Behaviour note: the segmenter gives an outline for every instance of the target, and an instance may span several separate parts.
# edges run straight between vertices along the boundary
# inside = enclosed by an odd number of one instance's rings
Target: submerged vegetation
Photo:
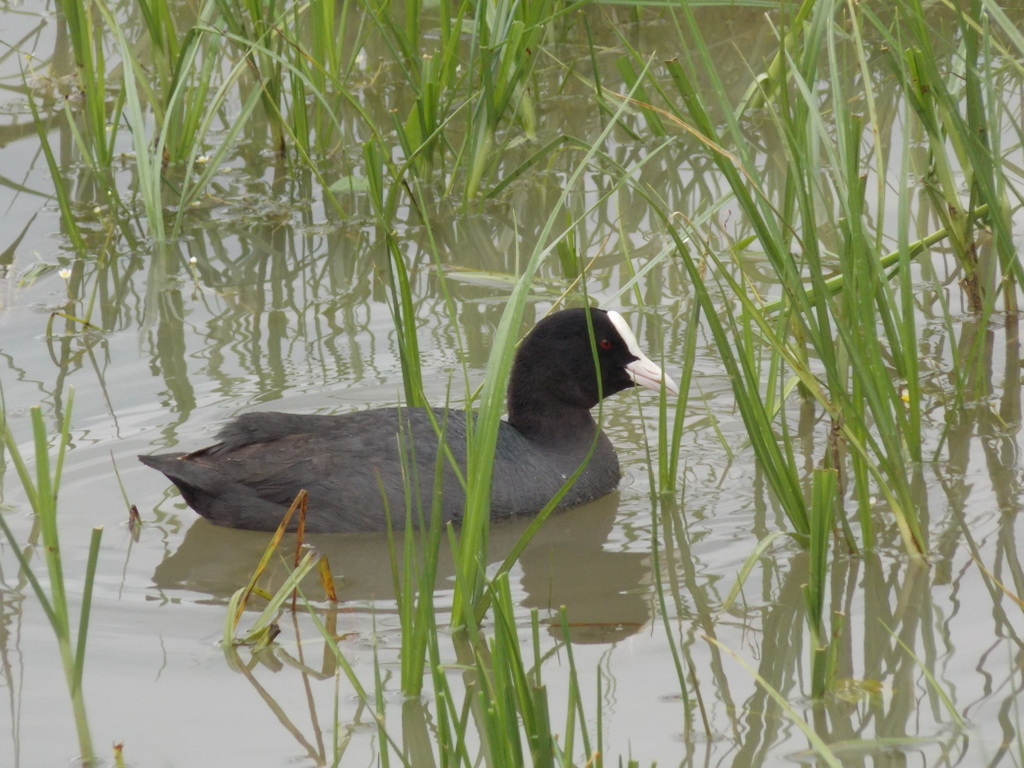
[[[728,609],[759,561],[783,537],[805,548],[795,603],[804,609],[808,665],[804,693],[823,706],[872,683],[850,678],[852,634],[840,607],[856,583],[856,557],[869,565],[885,550],[922,568],[950,536],[933,527],[925,476],[966,409],[986,407],[982,372],[990,363],[989,324],[1015,325],[1022,270],[1014,233],[1020,231],[1024,64],[1023,15],[993,0],[860,2],[833,0],[700,3],[326,0],[201,0],[193,5],[147,0],[125,7],[103,0],[70,0],[61,5],[71,56],[42,65],[13,39],[6,46],[24,56],[25,112],[40,140],[60,217],[69,298],[59,313],[65,342],[137,324],[170,336],[183,317],[181,285],[230,291],[236,272],[257,272],[238,304],[267,310],[269,328],[305,279],[312,288],[302,322],[317,323],[346,274],[360,273],[389,307],[407,404],[428,403],[420,296],[428,287],[459,365],[464,397],[479,413],[470,439],[463,526],[389,538],[396,609],[401,625],[400,691],[405,698],[400,725],[385,708],[386,677],[376,659],[371,677],[350,664],[322,605],[301,577],[327,561],[312,551],[294,567],[245,642],[272,643],[272,620],[296,589],[335,663],[374,719],[382,765],[625,765],[627,748],[607,741],[601,717],[606,672],[576,665],[567,612],[522,615],[509,582],[517,559],[549,515],[544,511],[494,568],[489,521],[490,468],[512,355],[531,301],[632,303],[673,329],[666,355],[684,364],[679,399],[662,404],[649,464],[656,603],[678,681],[680,733],[689,745],[711,718],[680,622],[687,541],[684,432],[693,412],[692,366],[698,338],[706,338],[731,388],[745,444],[720,436],[728,451],[750,449],[777,525],[761,533],[723,606],[697,606],[695,623],[713,645],[717,680],[724,647],[714,631],[714,609]],[[33,482],[8,430],[4,441],[42,527],[52,592],[48,596],[24,554],[17,560],[54,626],[75,708],[83,757],[92,754],[81,689],[89,600],[100,537],[92,541],[79,636],[72,638],[63,589],[42,417],[34,412],[38,480]],[[320,221],[299,213],[301,228],[339,233],[326,253],[278,253],[269,268],[220,258],[224,242],[207,247],[201,234],[228,217],[282,224],[312,202],[322,208]],[[474,390],[460,328],[460,279],[498,282],[504,308],[489,317],[487,375]],[[490,274],[471,274],[452,253],[479,244],[471,227],[450,223],[482,214],[507,219],[514,237]],[[171,341],[155,355],[176,410],[185,415],[195,407],[180,343]],[[821,724],[807,724],[760,669],[761,705],[780,701],[822,763],[840,764]],[[756,13],[768,30],[751,49],[721,33],[727,18]],[[451,604],[436,603],[438,558],[453,561]],[[545,663],[563,653],[564,695],[550,697]],[[225,626],[225,649],[231,656],[244,600],[238,592]],[[940,363],[924,354],[933,328],[942,328],[950,349]],[[317,760],[341,764],[348,738],[335,720],[335,741]],[[53,358],[64,370],[84,353],[73,343],[60,343]],[[855,732],[846,744],[864,752],[887,747]],[[558,641],[554,652],[539,639],[546,620]],[[614,280],[595,274],[598,259],[622,273]],[[652,171],[687,164],[687,180]],[[146,301],[125,300],[139,274]],[[61,459],[68,442],[68,405],[62,416]],[[1020,385],[1009,354],[1006,391]],[[957,714],[929,672],[929,689]],[[53,146],[56,125],[72,145]],[[1016,430],[1021,413],[1000,414]],[[270,226],[266,249],[281,250]],[[673,275],[651,288],[651,274]]]

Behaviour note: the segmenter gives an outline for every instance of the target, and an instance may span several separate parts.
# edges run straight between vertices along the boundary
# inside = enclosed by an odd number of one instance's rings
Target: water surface
[[[387,255],[365,198],[353,191],[344,217],[326,204],[317,179],[275,158],[258,129],[228,159],[209,198],[188,216],[184,237],[162,245],[122,238],[102,189],[82,163],[56,105],[48,129],[96,253],[79,258],[67,242],[24,94],[59,88],[68,64],[60,19],[45,2],[3,7],[3,40],[34,56],[23,81],[20,55],[0,61],[6,91],[0,121],[4,231],[0,252],[0,372],[6,416],[23,452],[30,451],[29,407],[40,405],[51,428],[61,420],[74,390],[72,441],[60,489],[61,542],[71,595],[80,593],[90,530],[104,527],[84,683],[96,748],[122,742],[129,765],[278,765],[375,764],[380,748],[374,719],[341,675],[307,616],[285,617],[276,649],[258,654],[219,646],[229,596],[247,581],[269,537],[215,528],[186,508],[165,478],[137,463],[136,454],[202,447],[226,418],[255,408],[333,414],[395,403],[403,398],[402,374],[386,283]],[[895,529],[882,528],[877,552],[860,558],[839,555],[831,576],[831,609],[844,622],[838,677],[846,682],[823,703],[811,702],[802,591],[808,565],[800,546],[782,537],[756,565],[734,605],[720,610],[745,560],[764,536],[789,527],[755,466],[723,366],[704,327],[690,327],[692,292],[680,263],[662,258],[634,289],[621,288],[667,244],[658,224],[626,188],[603,198],[609,179],[593,172],[576,197],[591,300],[623,311],[647,351],[677,379],[686,334],[699,334],[676,506],[653,513],[648,456],[657,446],[657,399],[628,392],[607,402],[603,415],[625,471],[618,493],[550,519],[514,568],[512,581],[524,643],[530,642],[530,611],[539,610],[552,712],[564,712],[569,677],[557,610],[565,606],[590,727],[600,706],[605,757],[666,765],[782,765],[811,758],[805,737],[756,682],[756,671],[851,765],[994,765],[1019,752],[1022,610],[1009,594],[1024,589],[1016,516],[1021,500],[1020,349],[1016,317],[997,317],[985,328],[966,310],[950,260],[935,250],[919,276],[923,296],[946,300],[953,323],[921,301],[928,460],[917,476],[932,556],[927,567],[909,563]],[[531,253],[571,163],[514,184],[501,198],[469,212],[442,196],[424,218],[404,207],[397,235],[410,270],[427,395],[459,405],[482,377],[495,329],[524,255]],[[69,764],[78,748],[52,633],[6,542],[0,550],[0,764],[18,766]],[[340,606],[319,604],[356,674],[372,689],[374,657],[382,667],[389,731],[409,744],[434,723],[431,704],[402,702],[398,681],[399,628],[386,538],[380,535],[316,536],[337,577]],[[671,209],[697,214],[723,195],[725,187],[699,142],[681,134],[638,172],[662,191]],[[741,93],[749,80],[746,64],[774,54],[776,40],[764,14],[741,10],[702,16],[709,29],[727,29],[714,48]],[[595,138],[605,125],[587,93],[555,67],[540,69],[540,86],[560,95],[543,101],[542,131]],[[0,464],[3,513],[21,543],[38,541],[31,512],[12,466]],[[524,330],[554,305],[577,277],[553,257],[538,275]],[[709,727],[687,735],[670,638],[692,666]],[[635,45],[667,59],[674,32],[654,14],[617,17]],[[828,420],[794,398],[788,407],[803,415],[793,448],[813,468],[828,434]],[[974,342],[985,345],[989,365],[955,409],[949,372]],[[712,246],[726,249],[749,234],[728,205],[708,225]],[[619,131],[607,148],[624,166],[647,156],[654,146]],[[595,10],[594,28],[610,52],[598,65],[616,86],[612,24]],[[512,520],[491,533],[496,564],[526,526]],[[403,98],[387,89],[387,72],[367,103],[384,113]],[[450,604],[451,566],[443,557],[436,604]],[[127,504],[137,505],[144,523],[136,541],[127,528]],[[554,47],[565,58],[584,47],[569,34]],[[361,66],[376,73],[382,54],[368,47]],[[133,162],[126,156],[117,186],[131,188]],[[58,316],[89,313],[95,332]],[[939,689],[968,724],[955,728]],[[443,270],[432,261],[431,237],[442,244]],[[441,279],[452,297],[456,317],[447,314]],[[462,677],[448,645],[453,685]],[[757,252],[749,254],[748,275],[758,275]],[[766,176],[772,173],[772,147],[764,146]],[[938,227],[921,214],[921,233]]]

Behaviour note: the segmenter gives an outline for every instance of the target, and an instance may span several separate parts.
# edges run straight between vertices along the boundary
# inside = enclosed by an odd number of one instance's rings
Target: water
[[[73,388],[72,441],[60,489],[61,541],[70,594],[80,594],[90,530],[104,527],[84,679],[92,735],[101,759],[112,762],[109,744],[122,743],[129,765],[274,765],[375,764],[380,748],[377,728],[306,616],[284,617],[277,649],[257,654],[220,647],[228,597],[249,578],[269,537],[212,527],[186,508],[164,478],[135,461],[136,454],[204,446],[227,417],[253,408],[332,413],[396,403],[402,396],[401,370],[386,288],[386,255],[363,198],[353,193],[347,219],[330,210],[314,177],[276,164],[256,132],[226,163],[211,196],[189,216],[185,236],[163,248],[119,237],[117,215],[77,156],[65,125],[54,120],[48,134],[66,167],[94,252],[80,260],[68,246],[23,91],[17,56],[8,56],[0,71],[8,89],[0,116],[3,236],[0,246],[0,375],[7,418],[23,452],[30,452],[29,408],[40,405],[52,430],[63,416]],[[627,392],[606,403],[606,421],[626,473],[619,491],[587,507],[551,517],[511,574],[523,641],[530,643],[530,610],[539,611],[552,713],[564,713],[569,677],[557,609],[566,606],[587,721],[594,730],[600,705],[605,757],[631,756],[644,765],[780,765],[815,760],[794,720],[756,683],[755,672],[850,765],[994,764],[1019,750],[1022,611],[1014,599],[1024,588],[1016,517],[1021,500],[1020,347],[1015,317],[998,317],[984,330],[964,307],[953,268],[938,251],[931,260],[949,303],[953,327],[922,300],[927,449],[917,485],[928,509],[929,567],[908,563],[896,530],[883,527],[876,555],[838,558],[832,569],[830,607],[842,626],[837,675],[845,684],[822,705],[809,700],[808,636],[803,616],[804,552],[788,538],[779,538],[755,564],[737,601],[721,609],[756,542],[788,526],[755,468],[727,377],[706,331],[689,327],[692,293],[681,265],[664,259],[635,290],[620,290],[664,245],[658,226],[626,189],[601,199],[608,180],[594,172],[574,203],[580,212],[593,205],[581,228],[590,296],[624,311],[647,351],[677,380],[685,333],[700,333],[684,441],[681,506],[668,520],[652,520],[647,445],[656,446],[657,400]],[[465,400],[464,363],[471,387],[479,382],[512,277],[532,247],[565,178],[554,172],[528,178],[478,212],[464,213],[442,198],[428,215],[432,232],[407,208],[399,212],[399,236],[411,273],[427,393],[433,402]],[[0,764],[17,766],[66,765],[78,752],[73,723],[51,630],[6,541],[0,550]],[[403,703],[398,692],[398,626],[386,538],[376,535],[317,537],[337,577],[341,606],[318,605],[335,626],[342,652],[363,684],[372,689],[374,654],[382,667],[389,732],[409,746],[435,723],[431,704]],[[724,191],[699,142],[682,136],[643,169],[675,210],[697,211]],[[59,22],[45,4],[3,8],[3,39],[35,52],[30,77],[66,72]],[[759,12],[729,13],[716,51],[727,62],[738,47],[756,62],[774,50],[770,27]],[[593,138],[601,128],[585,92],[569,89],[545,103],[545,128]],[[686,736],[670,637],[693,666],[710,730]],[[36,541],[31,512],[12,466],[1,467],[3,513],[20,543]],[[972,385],[973,399],[952,408],[949,371],[972,342],[985,344],[990,365]],[[541,271],[527,315],[529,326],[574,282],[552,258]],[[827,418],[809,412],[793,449],[813,467],[828,433]],[[673,31],[649,20],[627,28],[633,42],[658,51],[672,47]],[[428,242],[440,241],[461,337],[448,317]],[[492,544],[497,564],[527,523],[497,525]],[[652,148],[621,135],[610,146],[620,163],[635,161]],[[745,234],[729,207],[718,212],[717,235],[725,244]],[[436,603],[450,605],[451,565],[442,561]],[[144,523],[136,541],[127,527],[128,504],[137,505]],[[51,312],[80,316],[91,308],[92,332]],[[443,642],[453,683],[462,679],[453,650]],[[541,87],[561,87],[561,72],[543,70]],[[128,158],[115,178],[120,189],[133,184]],[[738,59],[732,69],[739,90],[747,80]],[[957,728],[943,696],[967,723]]]

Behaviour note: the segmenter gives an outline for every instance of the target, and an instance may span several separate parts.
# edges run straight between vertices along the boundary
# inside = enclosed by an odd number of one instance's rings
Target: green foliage
[[[53,438],[49,435],[40,407],[34,407],[31,412],[34,447],[34,469],[30,469],[20,452],[3,410],[0,408],[0,430],[7,453],[15,467],[39,524],[41,544],[38,548],[45,563],[48,583],[44,584],[32,563],[33,546],[18,541],[4,516],[0,513],[0,525],[19,563],[21,574],[31,586],[52,628],[57,644],[74,714],[82,761],[89,764],[94,756],[82,683],[94,581],[99,554],[102,528],[93,528],[89,547],[77,627],[73,623],[69,607],[69,598],[62,559],[57,514],[57,499],[64,459],[70,440],[70,422],[73,400],[71,392],[58,435]],[[50,450],[53,441],[57,442],[56,463],[51,465]]]
[[[971,293],[979,275],[974,230],[981,210],[989,212],[1007,296],[1012,295],[1020,265],[1011,253],[1005,188],[984,138],[1000,134],[1001,110],[985,108],[981,60],[991,61],[992,37],[978,33],[977,15],[960,11],[966,60],[956,80],[939,73],[932,32],[919,5],[898,3],[893,21],[883,24],[870,9],[837,2],[804,3],[791,19],[782,16],[780,55],[769,66],[758,97],[746,96],[744,110],[735,110],[690,8],[684,5],[678,13],[691,45],[682,48],[686,55],[666,64],[675,91],[661,90],[667,112],[700,132],[778,281],[780,298],[767,304],[751,294],[740,268],[702,246],[700,232],[686,224],[675,238],[730,378],[756,455],[777,498],[797,533],[808,533],[808,511],[787,437],[789,430],[780,395],[790,378],[832,418],[831,464],[841,471],[840,491],[856,504],[861,544],[847,536],[848,545],[873,547],[875,534],[869,499],[883,495],[911,555],[928,549],[910,482],[922,457],[914,293],[909,260],[921,249],[905,240],[894,261],[881,258],[887,171],[881,150],[864,156],[862,149],[877,140],[879,122],[885,121],[872,88],[861,33],[866,22],[887,41],[889,55],[908,49],[901,38],[913,35],[915,50],[894,61],[913,109],[928,137],[935,183],[926,185],[943,229],[966,272],[965,289]],[[756,108],[774,132],[785,158],[781,200],[760,184],[762,159],[752,151],[736,114]],[[742,310],[738,315],[718,316],[719,295],[702,276],[707,262],[714,266],[713,279]],[[953,181],[953,168],[968,169],[972,187],[964,199]],[[870,176],[880,180],[875,211],[868,209],[864,180]],[[991,276],[973,304],[993,307],[995,283]],[[862,94],[848,93],[844,71],[861,71]],[[904,164],[896,189],[909,186],[912,170]],[[873,133],[859,112],[844,106],[855,100],[865,108]],[[837,232],[834,250],[828,250],[820,232]],[[664,225],[672,231],[681,226],[665,212]]]
[[[179,236],[184,215],[212,181],[214,173],[236,149],[240,139],[253,140],[265,129],[264,143],[277,154],[318,172],[320,161],[350,139],[352,130],[367,134],[365,161],[387,159],[390,184],[401,190],[424,182],[449,194],[458,183],[466,203],[510,180],[494,177],[501,154],[522,132],[532,141],[537,125],[529,81],[553,22],[570,10],[552,2],[440,3],[440,39],[425,33],[418,3],[399,10],[390,1],[366,0],[362,2],[289,4],[251,0],[205,0],[192,26],[180,30],[166,4],[156,1],[139,4],[145,40],[130,42],[107,0],[72,0],[67,12],[82,99],[81,120],[67,107],[82,153],[96,172],[110,177],[122,123],[131,131],[149,234],[157,242]],[[413,94],[407,113],[395,112],[389,129],[368,111],[352,73],[360,52],[379,44],[372,34],[393,51],[397,90]],[[111,65],[103,54],[104,34],[115,38],[121,61]],[[552,150],[549,144],[527,157],[524,168],[541,162]],[[113,67],[121,67],[112,104],[105,100]],[[172,230],[165,232],[163,218],[169,208],[177,209]],[[108,177],[108,192],[117,194]],[[390,166],[399,153],[404,160]]]

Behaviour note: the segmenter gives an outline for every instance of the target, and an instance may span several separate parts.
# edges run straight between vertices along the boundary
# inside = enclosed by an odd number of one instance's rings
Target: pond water
[[[124,237],[139,221],[115,207],[81,160],[58,106],[46,126],[94,253],[82,258],[70,247],[25,94],[57,89],[68,68],[65,35],[53,5],[35,2],[0,6],[4,95],[0,117],[0,375],[5,415],[23,454],[31,455],[30,408],[39,405],[52,432],[73,401],[71,438],[59,494],[62,559],[72,599],[81,593],[91,529],[104,527],[83,677],[91,731],[101,760],[114,763],[110,744],[122,744],[127,765],[288,765],[378,765],[381,746],[373,714],[354,694],[307,615],[284,616],[276,648],[258,653],[220,646],[229,597],[246,583],[270,537],[216,528],[189,511],[163,476],[138,464],[135,455],[204,446],[227,418],[250,409],[338,414],[402,401],[402,373],[387,286],[387,254],[365,198],[353,190],[344,216],[326,202],[319,179],[269,152],[266,132],[255,127],[226,159],[207,197],[187,218],[183,237],[162,245]],[[570,677],[557,609],[565,605],[586,718],[600,725],[607,764],[761,766],[817,761],[804,734],[756,681],[759,675],[850,765],[987,765],[1020,763],[1023,611],[1014,597],[1024,590],[1017,514],[1021,505],[1020,348],[1016,316],[995,316],[984,327],[966,308],[949,254],[932,250],[920,275],[922,295],[939,288],[948,316],[922,302],[920,322],[928,460],[916,479],[932,557],[926,565],[909,561],[894,526],[881,528],[875,553],[836,557],[830,576],[830,608],[844,617],[837,689],[822,703],[810,699],[808,636],[802,610],[807,558],[800,545],[782,537],[756,562],[735,604],[720,610],[749,555],[766,535],[790,528],[756,467],[725,369],[705,327],[691,328],[693,292],[680,262],[657,258],[670,243],[640,201],[596,173],[584,176],[573,206],[583,215],[577,247],[587,265],[586,288],[593,302],[622,310],[649,354],[678,381],[686,334],[699,335],[683,441],[678,508],[652,516],[650,453],[657,447],[657,397],[626,392],[606,402],[604,418],[625,472],[619,491],[591,505],[552,516],[513,568],[511,580],[523,642],[531,643],[530,611],[538,610],[552,712],[564,713]],[[398,210],[396,234],[410,271],[426,391],[431,401],[461,403],[483,375],[494,332],[518,270],[537,242],[567,175],[555,164],[469,213],[440,195],[433,211]],[[0,765],[70,765],[79,749],[52,631],[6,540],[0,544]],[[379,663],[389,734],[408,745],[436,724],[431,702],[402,702],[398,682],[399,631],[387,537],[369,534],[314,537],[336,576],[340,605],[316,604],[335,626],[343,655],[369,690]],[[606,148],[624,166],[639,162],[673,209],[696,214],[726,194],[702,144],[686,134],[662,149],[621,132]],[[778,41],[763,10],[708,11],[701,18],[738,95],[750,81],[746,64],[772,57]],[[540,132],[594,138],[605,125],[588,92],[552,66],[537,77],[556,96],[543,100]],[[605,13],[619,19],[637,49],[666,58],[674,35],[659,15],[594,12],[593,32],[610,52],[598,64],[612,78],[619,41]],[[10,462],[0,464],[1,513],[34,564],[41,564],[35,520]],[[541,266],[523,330],[575,289],[576,275],[553,258]],[[951,370],[972,344],[984,344],[988,362],[969,399],[951,408]],[[673,645],[691,665],[706,720],[687,735]],[[814,467],[828,432],[827,419],[808,406],[792,449]],[[714,246],[726,249],[749,233],[728,203],[715,213]],[[383,111],[403,98],[373,84],[380,53],[366,50],[367,101]],[[499,562],[528,524],[513,520],[492,529],[493,563]],[[121,195],[135,183],[130,133],[118,133]],[[452,566],[442,558],[436,605],[451,605]],[[571,35],[554,46],[563,60],[584,50]],[[136,538],[126,524],[131,503],[143,518]],[[914,216],[921,234],[939,228],[927,215]],[[94,331],[53,312],[90,317]],[[1024,159],[1011,137],[1007,145],[1019,170]],[[443,270],[433,262],[434,242],[445,255]],[[462,677],[450,651],[452,685]],[[430,764],[409,745],[413,765]],[[966,723],[958,727],[943,697]]]

